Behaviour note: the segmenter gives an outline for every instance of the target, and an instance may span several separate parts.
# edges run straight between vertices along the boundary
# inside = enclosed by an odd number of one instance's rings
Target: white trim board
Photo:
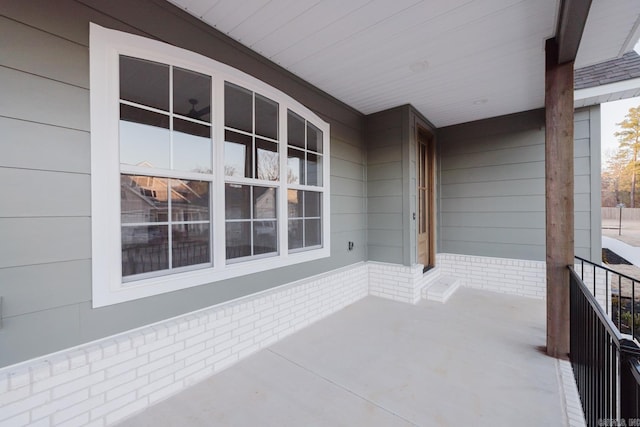
[[[640,95],[640,78],[636,78],[584,89],[574,91],[574,107],[577,108],[604,103],[605,102],[628,98],[635,96]]]

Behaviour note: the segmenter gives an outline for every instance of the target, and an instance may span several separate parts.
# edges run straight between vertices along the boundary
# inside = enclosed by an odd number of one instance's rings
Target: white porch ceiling
[[[169,0],[198,18],[363,113],[367,114],[410,103],[438,127],[542,107],[544,103],[544,42],[555,34],[559,0],[246,0]],[[640,0],[594,0],[576,63],[582,66],[614,58],[632,49],[638,35]]]

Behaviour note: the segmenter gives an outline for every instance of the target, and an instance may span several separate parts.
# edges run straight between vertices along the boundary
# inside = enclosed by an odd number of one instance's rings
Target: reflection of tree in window
[[[291,184],[322,186],[322,131],[299,115],[288,109],[287,117],[288,137],[287,182]]]
[[[225,148],[224,153],[225,177],[240,177],[272,181],[279,181],[279,174],[278,107],[277,103],[259,94],[225,81]]]

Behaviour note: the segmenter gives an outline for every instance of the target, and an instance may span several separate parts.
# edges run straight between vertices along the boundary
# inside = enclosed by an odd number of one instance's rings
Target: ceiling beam
[[[585,26],[592,0],[561,0],[560,13],[556,35],[556,40],[558,48],[558,52],[557,63],[560,64],[575,60]]]

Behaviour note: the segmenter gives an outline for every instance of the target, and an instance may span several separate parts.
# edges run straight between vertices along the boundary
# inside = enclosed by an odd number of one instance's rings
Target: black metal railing
[[[593,295],[597,297],[599,289],[600,297],[604,297],[603,304],[605,311],[609,315],[620,332],[631,335],[635,339],[640,341],[640,297],[636,298],[635,291],[640,280],[577,256],[575,257],[579,262],[577,268],[580,277],[585,284],[589,282],[589,287]],[[586,276],[591,276],[589,281]],[[600,281],[600,288],[597,286]]]
[[[572,266],[570,268],[570,357],[586,421],[588,426],[600,426],[639,425],[640,417],[639,405],[640,389],[640,348],[632,339],[624,337]]]

